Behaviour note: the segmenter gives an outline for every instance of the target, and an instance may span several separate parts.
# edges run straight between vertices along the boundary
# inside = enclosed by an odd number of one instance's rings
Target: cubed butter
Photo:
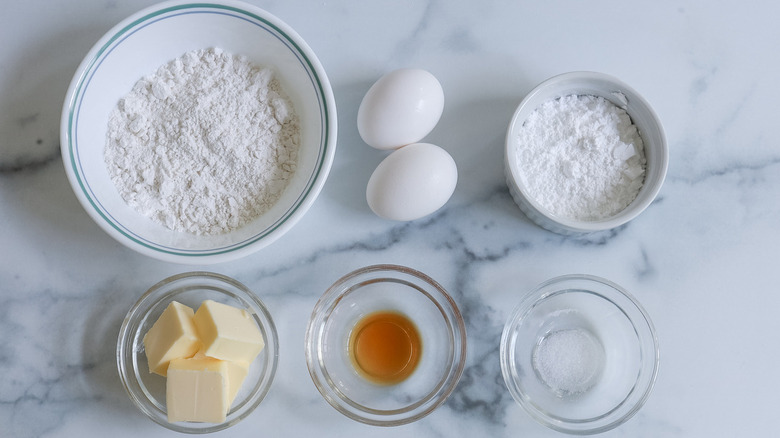
[[[187,306],[173,300],[167,307],[143,338],[143,342],[150,371],[166,377],[168,367],[171,360],[179,358],[190,358],[200,349],[200,342],[196,327],[193,320],[194,316],[193,310]]]
[[[250,364],[264,347],[264,341],[261,333],[250,313],[244,310],[210,300],[205,300],[195,313],[193,319],[202,343],[202,353],[210,357],[240,363]]]
[[[248,374],[250,364],[242,362],[224,361],[227,367],[228,397],[228,406],[232,406],[233,402],[245,379]],[[214,359],[205,355],[201,349],[193,357],[193,359],[205,359],[203,358]]]
[[[247,375],[249,368],[249,364],[243,362],[225,361],[227,365],[228,377],[228,400],[229,406],[231,406]]]
[[[186,421],[199,422],[220,423],[224,422],[230,405],[229,398],[229,367],[227,362],[209,357],[198,356],[193,358],[172,360],[169,366],[166,387],[166,402],[168,421],[173,422]]]

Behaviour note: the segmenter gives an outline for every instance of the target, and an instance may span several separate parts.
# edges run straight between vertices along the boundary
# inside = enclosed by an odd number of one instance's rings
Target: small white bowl
[[[560,234],[575,234],[607,230],[623,225],[636,217],[652,203],[663,185],[668,165],[668,147],[661,122],[649,104],[633,89],[616,78],[601,73],[591,72],[570,72],[553,77],[543,82],[532,90],[522,101],[514,113],[507,132],[505,147],[505,177],[512,197],[526,216],[541,227]],[[646,161],[646,171],[643,185],[637,196],[625,209],[606,219],[594,221],[583,221],[559,216],[552,213],[537,202],[534,193],[530,193],[523,183],[521,177],[522,171],[517,164],[516,153],[518,132],[528,117],[545,102],[568,95],[588,95],[602,97],[626,111],[637,128],[643,142]]]
[[[249,254],[271,243],[290,229],[305,213],[317,197],[326,180],[335,154],[337,131],[336,107],[331,87],[322,65],[305,41],[288,25],[262,9],[237,1],[214,1],[206,3],[191,3],[176,1],[161,3],[141,11],[120,22],[95,44],[76,71],[64,103],[61,124],[61,149],[68,178],[80,203],[103,230],[123,244],[143,254],[165,261],[192,264],[203,264],[230,261]],[[202,236],[173,231],[146,218],[125,203],[110,178],[104,156],[109,113],[141,77],[152,73],[160,66],[191,50],[218,47],[229,53],[246,56],[251,62],[274,69],[277,78],[292,101],[300,119],[301,139],[297,171],[279,200],[268,212],[240,229],[220,235]]]

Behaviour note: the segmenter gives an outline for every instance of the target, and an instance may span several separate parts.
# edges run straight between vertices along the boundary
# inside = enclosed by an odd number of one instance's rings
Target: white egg
[[[399,69],[386,74],[370,87],[358,108],[357,124],[360,136],[368,145],[381,150],[395,149],[408,144],[418,142],[431,132],[440,119],[444,105],[444,94],[440,83],[430,72],[420,69]]]
[[[372,211],[379,216],[388,219],[400,221],[414,220],[429,215],[444,206],[454,192],[457,182],[457,167],[452,157],[443,149],[435,145],[426,143],[414,143],[394,151],[379,164],[369,179],[366,192],[366,199]]]

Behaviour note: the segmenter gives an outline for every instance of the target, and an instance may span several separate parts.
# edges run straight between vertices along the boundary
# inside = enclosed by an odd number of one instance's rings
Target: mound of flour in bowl
[[[291,104],[271,70],[252,65],[246,58],[226,53],[217,48],[191,51],[162,66],[153,75],[140,79],[110,114],[104,158],[111,178],[124,201],[142,214],[171,229],[201,235],[213,235],[235,230],[263,214],[278,200],[296,169],[300,139],[299,121]]]

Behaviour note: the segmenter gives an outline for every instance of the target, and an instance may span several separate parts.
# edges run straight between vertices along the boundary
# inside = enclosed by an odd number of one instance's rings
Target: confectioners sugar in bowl
[[[648,102],[630,86],[614,77],[599,72],[577,71],[558,75],[545,80],[529,92],[517,107],[507,130],[504,159],[506,181],[512,198],[527,218],[543,228],[564,235],[596,232],[617,228],[636,218],[654,201],[663,184],[668,166],[669,152],[661,121]],[[531,134],[521,132],[532,126],[534,116],[544,120],[543,128],[531,129]]]
[[[642,139],[627,113],[602,97],[586,95],[569,95],[548,101],[534,111],[518,131],[516,141],[516,157],[522,181],[538,203],[555,215],[582,221],[601,220],[612,216],[626,208],[636,197],[643,184],[646,163]]]

